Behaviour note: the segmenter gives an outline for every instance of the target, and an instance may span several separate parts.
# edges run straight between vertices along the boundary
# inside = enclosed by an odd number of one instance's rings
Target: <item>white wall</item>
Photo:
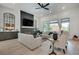
[[[40,20],[41,23],[37,24],[39,25],[38,28],[42,29],[43,24],[41,24],[45,21],[49,20],[53,20],[58,19],[58,20],[64,18],[68,18],[69,16],[70,20],[70,37],[71,39],[74,34],[75,34],[79,35],[79,8],[74,8],[72,9],[63,11],[55,14],[56,15],[51,16],[47,17],[49,16],[45,17],[42,17]],[[39,21],[38,20],[38,22],[39,22]]]
[[[16,10],[8,8],[1,6],[0,7],[0,26],[3,26],[3,13],[9,12],[10,13],[14,14],[15,16],[15,30],[21,31],[20,30],[20,11],[16,9]]]
[[[0,8],[0,28],[3,28],[3,19],[2,10]]]
[[[34,20],[36,20],[36,24],[35,22],[36,28],[37,28],[42,31],[43,29],[43,23],[44,19],[39,18],[41,17],[34,16]]]

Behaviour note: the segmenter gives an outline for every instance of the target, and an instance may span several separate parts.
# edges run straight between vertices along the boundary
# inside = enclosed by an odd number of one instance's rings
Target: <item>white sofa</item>
[[[41,37],[34,38],[33,35],[26,34],[20,33],[18,33],[18,38],[20,43],[21,43],[27,47],[32,50],[40,46],[42,42],[42,41]]]
[[[48,32],[43,32],[42,37],[42,39],[48,39],[49,37]]]

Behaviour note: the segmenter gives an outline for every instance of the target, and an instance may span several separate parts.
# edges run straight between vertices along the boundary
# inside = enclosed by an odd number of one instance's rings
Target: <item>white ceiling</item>
[[[2,4],[0,4],[1,5],[3,5],[13,9],[19,9],[32,14],[39,16],[45,16],[49,14],[50,14],[50,10],[52,15],[53,14],[54,14],[61,11],[73,8],[76,8],[77,7],[78,9],[79,5],[78,3],[50,3],[50,5],[46,7],[50,9],[51,10],[40,9],[35,9],[41,6],[37,5],[39,4],[33,3],[5,3],[7,4],[4,3]]]

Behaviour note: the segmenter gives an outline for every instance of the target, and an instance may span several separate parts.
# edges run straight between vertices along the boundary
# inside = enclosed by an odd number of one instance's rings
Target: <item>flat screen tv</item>
[[[29,26],[33,27],[33,20],[27,19],[24,18],[23,21],[23,26]]]

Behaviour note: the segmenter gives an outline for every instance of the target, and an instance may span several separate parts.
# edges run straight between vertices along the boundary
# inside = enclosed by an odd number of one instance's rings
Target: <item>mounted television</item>
[[[33,20],[27,19],[23,19],[23,26],[32,26],[33,28]]]
[[[34,21],[34,16],[32,14],[22,11],[20,11],[21,15],[21,25],[24,26],[29,27],[33,27]]]

